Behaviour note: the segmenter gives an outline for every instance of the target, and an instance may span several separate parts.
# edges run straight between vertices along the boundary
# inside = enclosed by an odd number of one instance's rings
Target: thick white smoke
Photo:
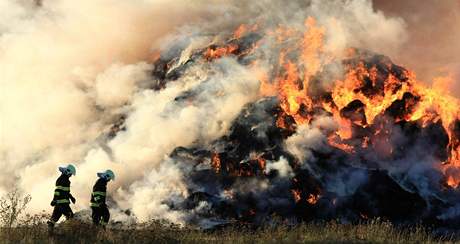
[[[131,108],[127,105],[142,99],[142,94],[137,94],[138,100],[130,101],[137,91],[136,84],[146,79],[151,66],[145,63],[158,41],[172,33],[183,24],[195,20],[200,16],[207,16],[210,12],[205,2],[197,3],[191,1],[175,2],[158,0],[148,1],[120,1],[114,0],[92,1],[61,1],[44,1],[40,8],[30,2],[2,1],[0,11],[0,35],[1,99],[1,146],[2,174],[0,178],[0,191],[4,192],[11,187],[18,186],[24,191],[32,194],[33,200],[30,206],[35,210],[47,209],[51,198],[54,181],[58,174],[55,167],[72,161],[77,165],[78,173],[74,180],[75,192],[80,201],[78,208],[86,207],[91,185],[95,179],[95,172],[108,167],[114,168],[120,178],[119,184],[123,185],[123,176],[131,174],[117,169],[117,165],[103,155],[98,148],[100,135],[110,127],[114,116]],[[143,175],[142,165],[131,167]],[[155,135],[160,141],[169,134]],[[150,105],[160,109],[159,100]],[[160,96],[156,99],[166,99],[167,95]],[[135,106],[143,107],[139,101]],[[138,136],[145,136],[142,130]],[[82,162],[88,162],[84,168]]]
[[[330,117],[321,117],[316,120],[310,125],[306,124],[299,126],[296,133],[288,138],[285,142],[287,151],[288,151],[299,159],[302,168],[309,169],[311,170],[311,164],[315,164],[317,160],[314,156],[312,150],[329,152],[331,149],[328,145],[328,135],[332,132],[338,129],[338,126],[334,120]]]
[[[170,211],[163,201],[188,194],[185,181],[187,166],[170,159],[167,155],[176,147],[204,144],[226,133],[232,121],[246,104],[257,99],[259,84],[256,75],[232,59],[223,59],[211,64],[197,62],[178,80],[160,91],[147,90],[141,85],[152,81],[149,73],[153,67],[148,63],[153,49],[168,45],[163,42],[178,33],[210,34],[206,31],[226,31],[243,22],[250,22],[254,19],[275,17],[285,23],[303,27],[303,20],[310,15],[316,17],[320,25],[327,27],[327,47],[334,52],[351,45],[357,45],[372,48],[396,48],[404,38],[404,23],[398,19],[388,19],[382,13],[373,11],[369,1],[294,1],[285,7],[277,0],[248,3],[235,2],[223,4],[219,1],[113,0],[43,1],[41,8],[27,2],[9,0],[0,2],[0,75],[1,92],[0,101],[1,127],[0,161],[2,165],[0,176],[0,195],[15,186],[32,195],[31,212],[49,209],[55,179],[58,175],[57,166],[71,162],[77,165],[77,176],[72,179],[72,191],[77,199],[75,210],[87,209],[90,192],[98,171],[108,168],[115,170],[118,179],[109,185],[110,194],[120,209],[131,209],[139,219],[164,218],[181,223],[187,218],[186,213]],[[126,129],[109,140],[103,136],[122,113],[126,115]],[[281,161],[269,166],[287,176],[291,173]],[[301,132],[291,142],[306,140],[314,135]],[[176,100],[183,92],[188,92],[190,99]]]
[[[292,178],[294,175],[292,168],[289,164],[289,163],[285,158],[281,157],[280,160],[279,160],[275,162],[269,161],[266,166],[265,171],[266,173],[270,173],[272,171],[277,171],[280,177],[285,177]]]

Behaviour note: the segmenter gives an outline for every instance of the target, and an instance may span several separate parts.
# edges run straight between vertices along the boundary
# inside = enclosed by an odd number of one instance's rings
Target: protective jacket
[[[91,207],[102,207],[106,206],[106,200],[107,180],[103,178],[99,178],[93,187],[93,191],[91,195]]]
[[[69,176],[64,174],[60,174],[62,175],[56,180],[54,195],[52,203],[52,205],[69,204],[70,204],[70,200],[68,199],[72,199],[74,202],[73,198],[74,199],[70,192],[70,183]]]

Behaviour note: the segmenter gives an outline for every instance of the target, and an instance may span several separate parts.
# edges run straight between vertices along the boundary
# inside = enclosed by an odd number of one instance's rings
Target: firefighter
[[[98,179],[93,187],[93,191],[91,195],[91,204],[90,204],[92,211],[92,218],[93,222],[96,226],[101,225],[105,229],[106,224],[108,223],[110,218],[110,214],[106,204],[106,196],[107,184],[110,180],[114,180],[115,178],[113,171],[109,170],[105,170],[107,171],[101,173],[97,173]]]
[[[70,193],[70,181],[69,179],[71,176],[76,174],[76,169],[71,163],[65,167],[59,167],[59,171],[62,173],[56,181],[54,195],[51,205],[54,207],[53,212],[51,218],[48,222],[48,226],[52,228],[59,219],[63,215],[68,219],[73,218],[73,213],[70,207],[70,201],[75,204],[76,200]]]

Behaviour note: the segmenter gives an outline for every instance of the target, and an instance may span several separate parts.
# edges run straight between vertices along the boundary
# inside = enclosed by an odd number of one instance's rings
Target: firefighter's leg
[[[98,207],[91,207],[92,211],[92,220],[95,225],[99,225],[101,217],[100,210],[100,208]]]
[[[50,219],[47,223],[48,223],[48,226],[53,227],[58,220],[59,220],[63,213],[61,205],[56,205],[54,207],[52,215]]]
[[[67,220],[73,218],[74,215],[72,209],[71,209],[69,204],[64,204],[62,208],[63,208],[63,213]]]
[[[104,227],[105,229],[105,227],[108,223],[110,218],[110,213],[107,207],[108,206],[105,206],[101,207],[102,223],[101,223]]]

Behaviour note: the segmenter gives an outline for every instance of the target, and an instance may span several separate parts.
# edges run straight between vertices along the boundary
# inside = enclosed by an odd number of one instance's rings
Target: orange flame
[[[312,102],[308,94],[307,96],[310,77],[320,71],[322,65],[319,57],[323,47],[324,28],[318,28],[314,19],[310,17],[305,21],[305,26],[307,30],[303,35],[303,39],[298,47],[302,50],[301,59],[303,75],[303,82],[300,78],[300,71],[298,66],[286,57],[288,53],[284,51],[280,53],[279,61],[279,65],[283,67],[285,71],[275,79],[275,84],[278,84],[279,95],[281,103],[281,106],[285,113],[293,117],[297,124],[301,124],[308,123],[310,120],[309,116],[301,115],[299,111],[302,105],[309,110],[312,108]],[[288,29],[283,31],[279,29],[277,33],[281,33],[281,37],[277,40],[283,41],[283,35],[291,36],[295,35],[292,30]]]
[[[308,194],[310,195],[308,196],[307,201],[308,203],[313,205],[317,203],[317,202],[321,197],[321,195]]]
[[[258,29],[258,25],[257,24],[251,25],[241,24],[234,32],[233,37],[236,39],[238,39],[242,37],[248,32],[253,32],[257,30]]]
[[[209,47],[204,53],[204,57],[208,60],[212,60],[217,59],[222,57],[227,56],[231,54],[235,54],[239,47],[235,44],[229,44],[229,45],[222,47]]]
[[[301,199],[301,191],[297,189],[292,189],[291,191],[293,196],[296,203],[300,201]]]
[[[211,161],[211,165],[213,169],[214,169],[216,173],[219,173],[221,169],[221,161],[218,154],[217,153],[213,153],[212,156]]]

